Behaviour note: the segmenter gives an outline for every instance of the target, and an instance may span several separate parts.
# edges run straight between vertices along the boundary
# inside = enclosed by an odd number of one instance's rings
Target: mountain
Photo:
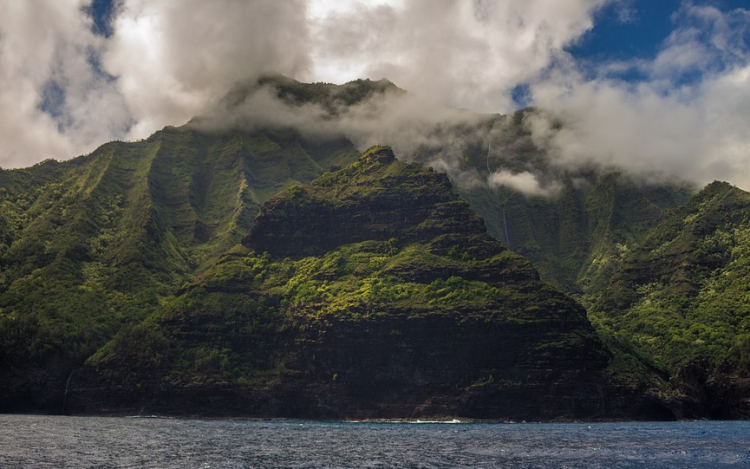
[[[634,244],[661,220],[663,211],[683,204],[695,190],[685,182],[653,182],[638,180],[618,168],[590,165],[566,167],[557,163],[548,146],[533,135],[534,121],[554,119],[537,108],[529,108],[507,115],[480,115],[448,109],[436,110],[441,117],[426,124],[417,116],[406,124],[414,128],[404,134],[393,130],[392,115],[398,115],[416,105],[408,100],[409,94],[388,81],[357,80],[343,85],[321,83],[305,84],[280,75],[269,75],[258,80],[238,84],[210,115],[194,118],[199,128],[232,125],[250,127],[286,119],[315,133],[348,128],[367,129],[366,134],[388,136],[402,145],[402,159],[445,171],[459,193],[485,221],[490,234],[531,261],[545,280],[588,303],[588,297],[600,290],[608,278],[607,259],[619,255],[619,246]],[[512,185],[493,182],[493,176],[502,172],[512,175],[524,174],[535,178],[543,187],[539,193],[524,193]],[[258,105],[269,107],[259,116],[255,109]],[[298,114],[317,123],[299,122]],[[261,98],[267,91],[274,99],[270,102]],[[379,132],[378,125],[389,129]]]
[[[540,109],[529,108],[507,115],[484,116],[468,125],[445,126],[439,129],[443,140],[451,145],[425,145],[404,156],[407,160],[445,168],[460,193],[484,219],[489,233],[514,251],[529,259],[539,271],[543,279],[586,302],[588,296],[596,294],[611,273],[605,266],[609,258],[619,255],[619,246],[633,245],[660,222],[665,210],[672,209],[687,201],[695,190],[690,184],[678,181],[661,181],[640,179],[619,168],[593,165],[560,165],[547,147],[534,136],[531,129],[537,119],[551,119]],[[499,174],[530,177],[538,185],[535,191],[523,192],[511,183],[492,179]],[[444,161],[450,158],[461,161],[458,166]]]
[[[434,110],[441,117],[423,122],[424,116],[417,114],[405,124],[410,129],[394,131],[393,118],[418,105],[409,100],[409,94],[388,81],[357,80],[343,85],[321,83],[305,84],[276,74],[237,85],[210,115],[193,119],[202,127],[234,125],[250,127],[278,121],[306,128],[308,132],[329,132],[333,129],[357,129],[350,138],[370,142],[373,135],[395,140],[399,145],[401,158],[446,172],[459,193],[485,221],[489,233],[508,247],[531,260],[543,279],[586,302],[603,287],[610,275],[606,260],[619,255],[619,247],[633,245],[661,220],[663,212],[683,204],[695,190],[686,182],[637,179],[618,168],[593,165],[560,165],[547,145],[532,133],[532,129],[539,120],[552,121],[555,130],[563,125],[540,109],[529,108],[507,115],[482,115],[447,109]],[[535,193],[524,193],[511,184],[493,181],[498,173],[532,176],[542,187]],[[265,91],[274,98],[270,101],[262,99]],[[267,108],[259,115],[256,109],[259,105]],[[307,115],[307,120],[300,122],[299,115]],[[361,138],[363,128],[368,138]]]
[[[446,175],[396,160],[389,147],[373,147],[347,168],[321,176],[310,183],[288,189],[265,203],[244,241],[139,325],[121,332],[73,376],[66,405],[74,412],[205,414],[329,419],[350,418],[460,417],[506,419],[653,417],[656,404],[644,396],[634,397],[615,385],[605,371],[611,356],[598,339],[581,306],[540,279],[529,263],[487,235],[483,222],[453,190]]]
[[[627,250],[617,259],[613,277],[589,312],[602,331],[647,357],[668,372],[682,392],[694,398],[702,413],[717,418],[749,418],[750,411],[750,194],[724,182],[714,182],[695,195],[684,205],[670,212],[666,219],[633,249]]]
[[[112,142],[83,157],[61,163],[48,161],[27,169],[0,171],[0,374],[3,382],[1,401],[8,408],[37,407],[49,394],[60,395],[71,370],[102,346],[123,326],[141,321],[165,298],[245,236],[261,204],[279,191],[296,183],[311,180],[332,167],[352,162],[358,154],[347,140],[307,141],[294,131],[266,129],[262,131],[211,133],[168,127],[143,141],[130,143]]]
[[[403,152],[403,159],[446,172],[447,178],[395,161],[382,162],[383,173],[359,174],[358,150],[341,132],[364,115],[368,132],[390,123],[381,106],[406,94],[388,81],[359,80],[345,85],[305,84],[275,75],[237,86],[214,110],[182,127],[168,127],[139,142],[109,142],[92,153],[64,162],[47,161],[29,168],[0,172],[0,411],[82,409],[105,411],[110,387],[121,411],[142,404],[169,409],[167,388],[192,403],[226,398],[240,414],[262,414],[240,405],[239,395],[273,399],[263,388],[307,399],[341,399],[327,410],[308,403],[290,407],[300,415],[341,415],[363,403],[352,400],[354,385],[379,390],[368,403],[385,402],[386,389],[401,397],[403,413],[438,415],[440,407],[469,415],[560,416],[646,418],[742,416],[743,383],[747,349],[743,312],[740,221],[722,225],[737,208],[717,209],[709,218],[716,227],[711,255],[734,261],[731,274],[688,256],[690,281],[670,280],[667,269],[652,280],[642,263],[675,267],[669,259],[651,256],[646,239],[668,241],[697,209],[688,184],[643,182],[614,167],[562,167],[533,136],[529,124],[544,113],[532,108],[506,116],[455,114],[430,128],[403,129],[410,135],[421,132],[420,144]],[[670,294],[691,284],[701,305],[673,311],[643,309],[644,286]],[[378,337],[379,354],[403,372],[397,376],[365,356],[369,334]],[[500,173],[533,177],[540,189],[531,194],[494,177]],[[434,362],[415,354],[433,336],[448,344]],[[387,341],[402,319],[423,329],[402,329],[415,344]],[[332,350],[350,354],[355,365],[315,362]],[[735,285],[711,297],[706,272]],[[555,313],[539,323],[520,307],[526,302]],[[475,366],[464,360],[468,349],[500,354]],[[452,370],[444,375],[458,385],[450,396],[434,373],[443,363]],[[508,321],[485,317],[488,310],[520,319],[511,334]],[[718,343],[713,335],[690,336],[697,325],[721,331]],[[149,401],[129,385],[138,382],[163,401]],[[593,334],[580,306],[561,293],[568,293],[587,308],[597,332]],[[373,382],[362,376],[359,366],[381,370]],[[343,388],[334,388],[313,370],[325,370]],[[323,126],[312,131],[299,118],[314,116]],[[344,306],[364,321],[343,321]],[[273,401],[278,415],[291,397]],[[336,329],[324,328],[317,315],[331,320]],[[663,340],[665,327],[682,341]],[[544,396],[548,404],[530,404],[531,396]],[[731,243],[718,239],[731,230]],[[713,312],[719,304],[732,314]],[[497,407],[501,396],[511,409]],[[379,308],[373,319],[368,303]],[[104,371],[97,376],[87,362]],[[492,336],[509,346],[491,344]],[[562,375],[581,378],[572,384]],[[116,389],[133,390],[131,398]]]

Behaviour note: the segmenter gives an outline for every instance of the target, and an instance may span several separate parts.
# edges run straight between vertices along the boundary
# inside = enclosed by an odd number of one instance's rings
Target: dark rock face
[[[527,261],[510,252],[486,234],[482,221],[454,194],[445,176],[397,161],[387,147],[367,151],[355,165],[281,194],[266,204],[243,244],[252,250],[231,254],[154,318],[147,332],[119,340],[103,357],[76,373],[66,405],[72,413],[139,413],[332,419],[454,417],[481,419],[549,420],[553,419],[670,418],[673,414],[635,389],[617,385],[605,373],[611,355],[597,338],[582,306],[542,281]]]
[[[602,398],[596,390],[601,383],[598,374],[606,365],[607,359],[594,341],[576,343],[564,333],[574,334],[580,324],[575,320],[555,326],[548,324],[538,327],[530,341],[528,325],[504,325],[491,321],[460,321],[460,317],[437,317],[409,318],[395,314],[361,323],[337,323],[324,330],[316,323],[300,339],[310,343],[299,356],[299,369],[314,382],[326,384],[321,388],[324,405],[318,407],[321,418],[348,416],[357,418],[380,417],[461,416],[475,418],[543,419],[592,417],[601,414]],[[547,341],[571,339],[569,344],[559,346],[553,355],[539,346]],[[558,392],[576,388],[577,392]]]
[[[484,222],[468,206],[453,193],[449,179],[445,174],[426,171],[421,167],[398,162],[399,172],[382,171],[396,161],[392,149],[376,147],[361,157],[355,166],[319,179],[312,185],[295,187],[289,192],[276,197],[263,206],[249,234],[243,241],[244,245],[258,252],[267,252],[277,257],[319,254],[343,245],[368,240],[386,240],[394,238],[406,243],[450,233],[472,234],[485,233]],[[329,190],[342,182],[349,188],[339,191]]]
[[[620,418],[655,418],[649,410],[633,409],[634,403],[643,403],[640,395],[621,408],[611,403],[621,395],[607,381],[602,373],[609,359],[595,337],[581,334],[580,317],[531,325],[516,325],[480,320],[461,321],[460,314],[450,317],[416,317],[390,312],[385,316],[359,321],[312,321],[297,325],[276,343],[283,351],[290,372],[260,387],[225,385],[169,386],[160,379],[170,370],[139,370],[132,375],[107,369],[111,364],[83,369],[74,376],[75,385],[66,404],[69,412],[78,413],[204,415],[323,419],[413,418],[459,418],[514,420],[564,420]]]

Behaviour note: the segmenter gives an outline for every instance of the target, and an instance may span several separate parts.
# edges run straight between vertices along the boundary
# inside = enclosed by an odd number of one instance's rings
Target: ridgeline
[[[49,160],[25,169],[0,171],[0,412],[138,413],[309,418],[385,418],[454,417],[521,420],[602,419],[750,418],[750,305],[747,243],[749,194],[725,183],[715,183],[695,194],[687,184],[638,182],[615,168],[564,169],[554,164],[531,136],[527,123],[542,111],[529,109],[507,116],[487,116],[437,129],[454,147],[426,144],[398,160],[389,147],[377,146],[361,154],[349,140],[332,132],[314,136],[288,125],[212,125],[211,116],[198,117],[182,128],[168,127],[139,142],[109,142],[90,154],[63,162]],[[239,85],[221,104],[234,109],[259,90],[267,90],[292,110],[315,104],[332,122],[346,107],[404,93],[389,82],[361,80],[345,85],[305,84],[277,76]],[[517,174],[528,171],[554,191],[533,195],[486,182],[499,170]],[[447,152],[457,152],[460,163],[443,174],[426,168]]]

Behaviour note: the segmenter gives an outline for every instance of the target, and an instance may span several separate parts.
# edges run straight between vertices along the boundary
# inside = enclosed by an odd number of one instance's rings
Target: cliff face
[[[469,235],[484,234],[485,230],[480,217],[469,210],[465,202],[458,200],[446,175],[424,170],[418,166],[397,162],[392,152],[384,147],[375,147],[364,154],[356,164],[341,171],[323,176],[310,185],[294,187],[291,192],[273,199],[262,208],[243,244],[258,252],[266,251],[275,256],[299,256],[326,252],[342,245],[370,240],[383,241],[396,238],[401,243],[409,243],[451,233]]]
[[[750,418],[750,290],[748,279],[750,260],[750,194],[726,183],[714,182],[690,199],[687,203],[675,210],[634,249],[624,252],[615,269],[611,281],[591,310],[592,316],[600,325],[603,332],[617,337],[670,374],[678,392],[689,404],[688,414],[709,416],[713,418]]]
[[[374,147],[353,165],[282,193],[265,204],[248,235],[211,270],[139,326],[119,335],[73,376],[66,404],[70,412],[157,413],[314,418],[386,418],[459,417],[504,419],[659,418],[669,414],[631,388],[618,387],[605,372],[610,356],[594,332],[581,306],[540,280],[530,264],[487,235],[482,221],[452,191],[446,176],[398,161],[388,147]]]
[[[62,163],[48,161],[28,169],[0,171],[0,383],[0,411],[59,409],[69,374],[115,335],[119,328],[133,326],[149,315],[164,297],[170,296],[196,272],[206,268],[247,233],[261,204],[277,192],[301,181],[308,182],[335,165],[349,164],[359,156],[346,140],[307,141],[291,130],[207,133],[184,127],[169,127],[138,143],[110,142],[91,154]]]

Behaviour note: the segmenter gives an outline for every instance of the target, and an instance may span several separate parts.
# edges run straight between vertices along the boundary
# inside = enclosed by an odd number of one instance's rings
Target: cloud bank
[[[715,8],[687,4],[673,17],[678,26],[668,38],[654,60],[649,62],[613,63],[601,65],[595,78],[586,79],[575,63],[566,63],[554,68],[549,75],[535,81],[531,88],[535,104],[548,111],[546,117],[537,115],[529,123],[539,144],[549,149],[560,166],[596,164],[619,166],[648,177],[681,177],[703,184],[716,179],[727,180],[750,190],[750,24],[750,11],[738,10],[725,14]],[[635,69],[647,78],[635,84],[617,77]]]
[[[487,113],[508,113],[517,107],[512,94],[523,86],[528,102],[546,111],[529,115],[526,123],[535,141],[559,167],[619,166],[647,177],[684,177],[701,183],[720,178],[750,189],[750,17],[747,10],[723,11],[687,1],[673,17],[674,29],[654,57],[622,62],[579,63],[565,50],[593,27],[598,10],[618,4],[624,20],[632,20],[631,4],[622,0],[386,0],[374,1],[276,0],[116,0],[108,35],[103,35],[91,17],[91,0],[32,0],[0,4],[0,167],[22,167],[50,157],[68,158],[90,151],[110,139],[142,139],[165,125],[180,125],[197,115],[208,114],[235,84],[273,71],[305,81],[344,82],[355,78],[388,79],[410,92],[409,97],[364,103],[338,112],[345,118],[321,120],[320,108],[286,109],[269,94],[258,93],[244,103],[240,114],[250,120],[277,119],[316,132],[343,132],[361,147],[374,143],[390,143],[409,151],[425,145],[442,147],[433,165],[460,175],[461,151],[458,139],[439,130],[478,119],[449,107]],[[513,187],[528,194],[553,196],[554,185],[543,185],[531,169],[511,170],[496,168],[494,175],[480,183]]]

